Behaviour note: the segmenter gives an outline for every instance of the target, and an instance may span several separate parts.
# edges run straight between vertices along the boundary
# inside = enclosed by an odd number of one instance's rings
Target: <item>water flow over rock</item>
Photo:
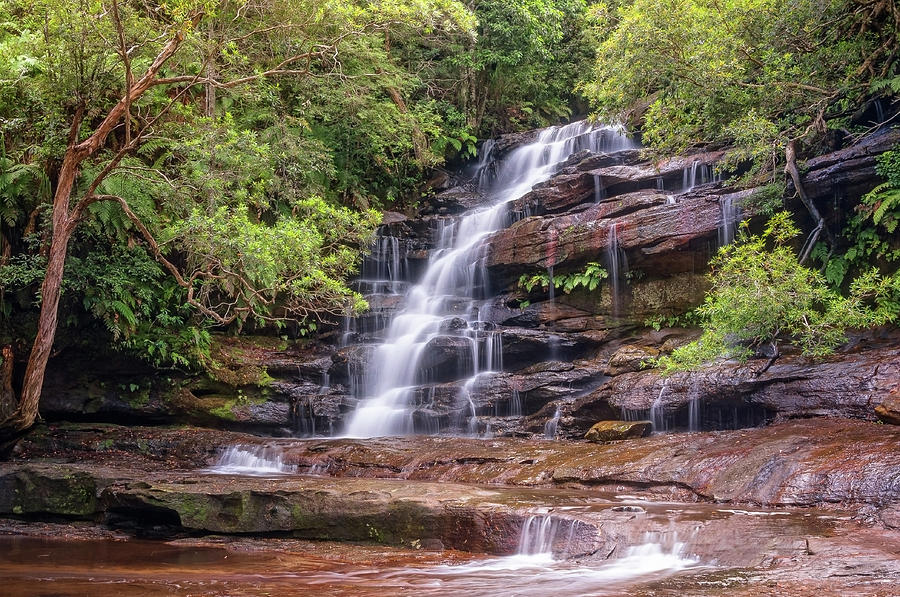
[[[582,121],[541,131],[534,142],[514,149],[498,160],[492,155],[495,144],[485,143],[475,177],[480,195],[490,198],[487,206],[474,208],[460,217],[441,219],[435,232],[436,244],[422,278],[405,293],[405,306],[392,319],[384,332],[383,341],[375,346],[362,372],[350,372],[359,403],[344,432],[348,437],[370,437],[411,434],[417,431],[433,432],[435,425],[430,422],[417,422],[411,405],[416,394],[416,386],[433,381],[437,377],[459,379],[502,369],[502,347],[500,333],[479,321],[479,309],[491,297],[486,265],[487,238],[511,223],[508,203],[530,191],[534,185],[549,178],[566,158],[577,151],[610,152],[629,148],[634,145],[617,130],[609,127],[595,127]],[[396,272],[402,268],[391,243],[376,249],[389,255],[392,263],[382,271],[395,282]],[[475,408],[464,428],[475,433]],[[439,352],[452,355],[453,366],[434,355]]]
[[[209,471],[218,474],[251,475],[258,475],[262,476],[276,474],[287,474],[296,472],[295,466],[285,464],[282,451],[279,447],[263,446],[248,446],[236,445],[228,448],[223,452],[218,461]]]

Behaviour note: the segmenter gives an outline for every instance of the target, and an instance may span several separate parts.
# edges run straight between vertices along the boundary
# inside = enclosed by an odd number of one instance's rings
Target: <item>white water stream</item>
[[[452,317],[462,317],[467,326],[451,334],[468,340],[469,346],[457,368],[464,376],[502,369],[502,349],[499,333],[487,330],[478,321],[479,302],[489,297],[490,289],[485,263],[488,236],[510,224],[508,203],[526,194],[536,184],[553,176],[560,163],[577,151],[610,152],[631,148],[635,145],[615,128],[594,126],[584,121],[541,130],[536,140],[513,150],[499,160],[494,157],[495,143],[485,143],[476,176],[480,192],[489,198],[488,206],[473,209],[459,218],[444,223],[437,232],[437,241],[422,279],[407,291],[404,309],[390,321],[382,343],[376,346],[358,382],[360,402],[350,418],[344,436],[359,438],[410,434],[414,432],[413,410],[410,405],[417,385],[427,381],[427,371],[423,371],[422,360],[431,341],[447,332],[441,330],[441,323]],[[473,426],[475,415],[473,411],[469,427]],[[395,263],[390,266],[396,271],[401,265]]]

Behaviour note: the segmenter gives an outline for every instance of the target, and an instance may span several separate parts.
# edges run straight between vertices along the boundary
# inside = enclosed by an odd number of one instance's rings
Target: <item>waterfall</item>
[[[663,383],[663,384],[657,397],[650,409],[650,419],[652,422],[652,427],[654,432],[663,432],[667,430],[667,423],[665,415],[665,408],[662,401],[666,388],[667,390],[668,378]]]
[[[699,400],[697,396],[692,396],[689,402],[689,432],[695,432],[700,430],[699,417]]]
[[[720,176],[713,171],[712,167],[695,159],[690,166],[685,166],[683,170],[682,185],[682,193],[690,191],[697,186],[711,182],[719,182]]]
[[[609,233],[606,258],[607,264],[608,278],[610,282],[611,308],[611,314],[615,317],[619,316],[621,309],[623,279],[628,270],[628,262],[624,250],[621,249],[618,242],[618,222],[611,222],[609,225]]]
[[[227,448],[221,455],[215,465],[208,470],[213,473],[220,474],[255,475],[286,474],[296,472],[297,467],[292,465],[285,465],[283,457],[283,453],[280,448],[267,446],[246,446],[238,445]]]
[[[388,322],[380,344],[375,345],[363,371],[349,370],[354,393],[359,402],[345,429],[347,437],[372,437],[413,433],[414,429],[412,411],[416,384],[423,382],[420,364],[428,349],[429,342],[442,335],[471,336],[471,330],[479,328],[477,314],[481,302],[490,298],[489,283],[485,262],[488,237],[509,223],[508,204],[554,174],[567,157],[578,151],[611,152],[632,148],[634,144],[613,127],[596,127],[583,120],[566,126],[543,129],[533,142],[514,149],[500,159],[495,158],[496,145],[489,141],[483,144],[474,175],[481,194],[492,198],[490,205],[473,209],[457,218],[441,219],[435,234],[436,245],[420,281],[405,290],[405,307]],[[467,354],[459,357],[473,360],[475,375],[500,363],[499,355],[491,355],[490,362]],[[381,250],[390,251],[390,267],[381,273],[390,277],[403,273],[402,261],[395,263],[392,240]],[[496,352],[500,344],[491,337],[501,332],[485,330],[476,340],[473,350],[478,351],[481,342]],[[451,332],[442,329],[441,322],[452,317],[462,317],[467,322],[468,330]]]
[[[509,403],[507,416],[516,417],[522,416],[523,412],[522,402],[520,396],[519,391],[514,389],[511,396]]]
[[[531,515],[524,521],[516,554],[529,556],[542,555],[552,557],[553,544],[560,522],[548,515]]]
[[[598,174],[593,175],[594,185],[594,200],[596,204],[606,199],[606,195],[605,188],[603,184],[601,176]]]
[[[561,412],[560,406],[557,405],[553,417],[545,423],[544,432],[544,437],[547,439],[556,439]]]
[[[724,246],[733,242],[737,225],[741,219],[741,212],[740,207],[735,204],[732,196],[728,195],[720,196],[719,202],[720,210],[720,221],[718,229],[718,235],[719,247]]]

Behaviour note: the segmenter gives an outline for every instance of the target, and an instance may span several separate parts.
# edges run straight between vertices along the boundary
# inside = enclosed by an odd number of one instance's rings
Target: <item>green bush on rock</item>
[[[900,289],[900,276],[883,277],[874,269],[864,273],[852,282],[848,295],[843,296],[830,288],[823,274],[801,265],[789,241],[800,233],[785,211],[774,215],[761,235],[750,235],[744,227],[738,241],[722,248],[711,262],[711,288],[703,304],[697,309],[705,332],[699,339],[675,350],[671,355],[660,358],[657,363],[665,374],[680,370],[691,370],[720,356],[747,359],[766,345],[771,345],[773,359],[779,355],[778,342],[789,342],[807,356],[818,357],[828,355],[845,340],[847,329],[877,326],[897,320],[898,312],[890,297]]]

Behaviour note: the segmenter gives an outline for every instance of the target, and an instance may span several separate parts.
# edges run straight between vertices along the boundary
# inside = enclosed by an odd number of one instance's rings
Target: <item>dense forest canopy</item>
[[[749,170],[748,180],[780,179],[783,164],[797,183],[797,157],[849,142],[867,131],[853,123],[854,112],[878,99],[885,108],[900,90],[896,56],[900,11],[892,0],[736,0],[704,2],[689,0],[264,0],[253,2],[230,0],[3,0],[0,7],[0,339],[6,363],[30,355],[24,386],[37,384],[54,345],[91,344],[129,351],[161,367],[191,367],[208,359],[209,330],[281,326],[294,321],[303,335],[335,316],[365,309],[365,301],[348,284],[373,236],[381,209],[408,209],[420,199],[435,169],[473,157],[480,138],[561,122],[592,111],[597,118],[627,122],[660,155],[715,142],[732,148],[725,166]],[[891,156],[881,166],[886,183],[869,196],[845,231],[820,226],[827,244],[816,253],[835,288],[874,263],[886,274],[896,270],[897,177]],[[16,405],[6,389],[0,403]]]

